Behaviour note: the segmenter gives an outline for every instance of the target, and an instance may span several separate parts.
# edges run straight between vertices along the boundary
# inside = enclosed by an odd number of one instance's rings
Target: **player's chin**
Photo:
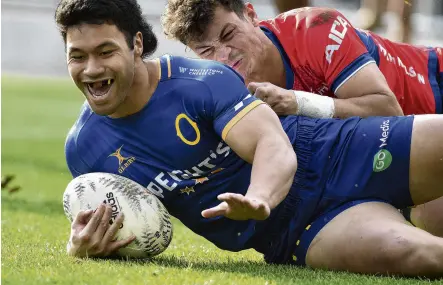
[[[114,106],[110,105],[95,105],[92,103],[91,102],[89,103],[92,110],[95,114],[102,116],[107,116],[111,115],[116,112],[116,108]]]
[[[98,115],[105,116],[107,116],[113,114],[116,110],[116,99],[112,96],[107,97],[105,101],[104,99],[98,100],[92,94],[91,96],[90,94],[86,96],[90,107],[91,107],[92,111]]]

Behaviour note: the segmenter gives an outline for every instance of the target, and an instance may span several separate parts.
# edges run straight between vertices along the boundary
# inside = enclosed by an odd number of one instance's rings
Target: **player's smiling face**
[[[100,115],[111,115],[117,112],[124,102],[129,92],[134,76],[134,52],[128,46],[125,36],[115,25],[109,24],[81,24],[81,25],[69,28],[67,32],[66,41],[68,70],[77,87],[82,91],[94,112]]]
[[[222,7],[218,7],[215,12],[212,22],[208,24],[207,28],[202,40],[189,43],[188,46],[200,57],[206,59],[215,60],[230,66],[237,71],[244,77],[247,78],[257,71],[263,60],[264,50],[263,39],[267,37],[260,31],[258,18],[252,6],[247,4],[244,14],[244,18],[240,17],[234,12],[228,11]]]

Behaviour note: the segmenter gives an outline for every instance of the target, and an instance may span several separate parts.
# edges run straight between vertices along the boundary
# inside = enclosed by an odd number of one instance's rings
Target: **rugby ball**
[[[139,258],[145,258],[154,256],[163,252],[168,246],[172,240],[173,230],[169,213],[157,197],[139,184],[127,178],[118,175],[107,173],[89,173],[77,177],[70,182],[67,186],[63,196],[63,206],[65,214],[71,223],[78,213],[83,210],[95,209],[102,203],[110,204],[112,208],[111,225],[119,213],[123,211],[124,217],[123,225],[117,233],[116,238],[118,240],[127,238],[134,234],[136,238],[132,243],[118,251],[117,255],[126,257]]]

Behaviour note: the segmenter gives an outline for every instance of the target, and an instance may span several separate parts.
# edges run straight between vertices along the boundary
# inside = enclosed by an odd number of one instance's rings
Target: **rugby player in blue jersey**
[[[67,163],[73,176],[94,172],[116,173],[134,180],[159,197],[171,214],[193,231],[225,250],[236,251],[253,248],[263,254],[268,263],[280,263],[365,273],[399,274],[414,276],[441,276],[443,272],[443,239],[408,225],[396,209],[424,203],[443,196],[443,119],[442,115],[337,119],[313,119],[295,116],[279,117],[263,102],[250,95],[239,75],[230,68],[215,62],[166,55],[154,60],[143,60],[155,51],[157,40],[151,28],[144,20],[136,0],[62,0],[56,11],[56,21],[65,42],[69,74],[86,99],[78,118],[68,135],[65,148]],[[72,223],[67,253],[74,256],[107,256],[133,239],[114,242],[113,238],[123,219],[122,215],[109,227],[111,209],[102,204],[96,212],[81,212]]]

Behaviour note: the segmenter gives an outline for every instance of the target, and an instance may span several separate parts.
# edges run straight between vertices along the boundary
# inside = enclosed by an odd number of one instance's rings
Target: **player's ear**
[[[134,55],[136,58],[141,56],[143,52],[143,36],[141,32],[137,32],[134,38]]]
[[[253,23],[254,26],[258,26],[259,24],[259,22],[258,17],[252,4],[253,3],[247,2],[245,5],[245,13],[244,11],[245,17]]]

